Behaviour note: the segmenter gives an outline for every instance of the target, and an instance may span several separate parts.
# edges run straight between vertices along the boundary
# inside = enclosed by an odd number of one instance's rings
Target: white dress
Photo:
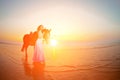
[[[40,30],[38,34],[38,40],[37,38],[34,50],[33,58],[33,62],[44,62],[45,60],[44,55],[43,44],[42,40],[43,42],[42,36],[42,32]]]

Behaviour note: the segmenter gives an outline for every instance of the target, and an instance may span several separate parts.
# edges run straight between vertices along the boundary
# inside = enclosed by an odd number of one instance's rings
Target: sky
[[[33,33],[41,23],[45,27],[52,30],[51,33],[51,38],[54,38],[60,40],[70,40],[83,41],[87,41],[106,40],[104,39],[113,40],[120,40],[120,1],[118,0],[0,0],[0,40],[5,40],[22,41],[22,36],[23,38],[24,34],[29,34],[31,30]]]

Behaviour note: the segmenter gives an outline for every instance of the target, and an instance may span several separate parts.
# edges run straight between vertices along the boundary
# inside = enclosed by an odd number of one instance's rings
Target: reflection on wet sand
[[[42,64],[38,62],[34,62],[33,65],[34,65],[32,69],[32,72],[33,80],[44,80],[44,64]]]
[[[24,69],[26,75],[29,76],[33,77],[33,80],[45,80],[44,75],[44,69],[45,65],[43,63],[37,62],[33,62],[32,67],[28,64],[28,63],[27,56],[23,63]]]

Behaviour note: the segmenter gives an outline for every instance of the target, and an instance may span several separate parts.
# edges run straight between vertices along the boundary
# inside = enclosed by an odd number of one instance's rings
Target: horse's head
[[[44,29],[42,30],[43,34],[43,37],[46,43],[48,44],[50,39],[50,35],[51,29]]]

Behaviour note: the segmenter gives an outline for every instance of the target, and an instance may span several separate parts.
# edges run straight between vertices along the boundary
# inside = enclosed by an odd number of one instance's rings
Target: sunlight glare
[[[57,45],[57,41],[55,39],[51,39],[50,43],[52,47],[53,46],[56,46]]]

